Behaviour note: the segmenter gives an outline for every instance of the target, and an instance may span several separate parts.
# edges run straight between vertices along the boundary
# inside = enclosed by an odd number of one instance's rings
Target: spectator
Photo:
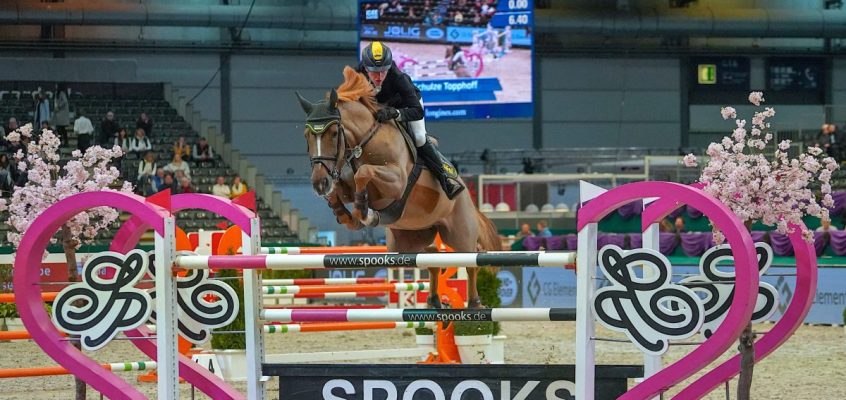
[[[422,23],[425,25],[432,25],[433,23],[433,18],[432,11],[427,8],[425,8],[423,12],[424,17],[423,18]]]
[[[821,224],[816,230],[816,231],[821,232],[827,232],[836,231],[840,230],[836,227],[837,226],[831,225],[831,221],[827,219],[823,219],[822,221],[821,219]]]
[[[151,181],[151,187],[152,191],[156,193],[164,189],[164,179],[165,173],[162,167],[158,167]]]
[[[0,154],[0,194],[3,197],[10,197],[13,186],[13,177],[12,166],[8,155],[4,153],[5,154]]]
[[[70,125],[70,118],[68,97],[66,84],[60,83],[57,88],[55,99],[55,108],[53,116],[53,123],[56,128],[57,134],[61,141],[62,145],[66,145],[68,143],[67,130],[68,125]]]
[[[165,190],[170,189],[172,193],[177,193],[178,188],[173,174],[167,172],[164,176],[164,180],[163,189],[161,190]]]
[[[126,151],[130,148],[131,144],[131,138],[129,137],[125,128],[121,128],[118,133],[113,142],[113,146],[119,146],[122,150]]]
[[[173,172],[174,176],[174,181],[177,185],[180,184],[182,179],[187,177],[185,173],[185,171],[180,169]]]
[[[121,128],[118,134],[115,138],[113,143],[113,147],[118,147],[122,150],[124,155],[128,152],[131,145],[131,138],[128,136],[125,128]],[[114,164],[117,169],[120,170],[122,169],[122,164],[124,157],[123,155],[114,159]]]
[[[204,137],[200,137],[197,143],[193,145],[192,156],[193,160],[197,161],[201,161],[212,160],[214,156],[213,152],[207,141]]]
[[[472,19],[473,25],[477,25],[481,24],[481,17],[478,11],[479,10],[473,9],[472,12]]]
[[[183,159],[188,159],[191,153],[191,148],[186,142],[184,136],[180,136],[174,144],[172,149],[174,156],[179,155]]]
[[[832,124],[823,124],[820,132],[816,139],[816,145],[820,147],[825,152],[839,162],[842,158],[842,153],[844,145],[844,137],[837,129],[836,125]]]
[[[136,191],[141,194],[147,196],[156,193],[151,184],[154,173],[158,170],[154,154],[153,152],[148,151],[138,166],[137,183]]]
[[[39,133],[43,132],[45,130],[51,130],[51,128],[49,122],[45,121],[42,121],[40,129],[38,132]]]
[[[18,127],[16,119],[14,117],[10,117],[8,125],[4,126],[0,126],[0,131],[2,131],[2,138],[0,138],[0,144],[5,152],[12,153],[11,148],[13,147],[11,143],[6,139],[8,133],[15,131]]]
[[[100,127],[100,138],[99,143],[104,147],[113,142],[113,141],[120,129],[120,127],[114,119],[114,112],[110,110],[106,113],[106,117],[102,121]]]
[[[525,223],[521,225],[521,230],[516,234],[516,238],[517,240],[521,239],[525,237],[535,236],[534,232],[530,229],[530,224],[526,223]]]
[[[145,133],[148,137],[152,137],[152,133],[153,123],[146,113],[142,113],[136,123],[136,128],[144,129]]]
[[[184,177],[179,180],[180,184],[178,190],[177,188],[177,193],[194,193],[194,191],[191,185],[191,181],[188,177]]]
[[[212,188],[212,194],[220,197],[229,198],[231,193],[230,187],[225,183],[225,178],[222,176],[217,176],[215,186],[214,184]]]
[[[190,179],[191,175],[190,170],[188,163],[183,161],[181,155],[175,154],[173,158],[172,162],[166,165],[164,168],[165,171],[168,172],[176,173],[176,171],[183,171],[186,177]]]
[[[674,229],[676,233],[681,233],[685,231],[685,222],[683,217],[679,216],[674,220],[673,226],[674,224]]]
[[[38,94],[35,96],[33,125],[36,127],[40,127],[45,120],[49,123],[51,117],[50,112],[50,103],[43,91],[39,90]]]
[[[549,228],[546,220],[542,220],[538,222],[537,223],[537,228],[538,232],[537,236],[542,237],[549,237],[553,236]]]
[[[5,133],[9,133],[13,132],[19,128],[18,122],[17,121],[15,117],[10,117],[8,121],[8,125],[6,126]]]
[[[21,135],[19,141],[12,143],[11,142],[7,144],[7,153],[13,157],[20,151],[25,155],[27,154],[27,144],[29,141],[29,137]]]
[[[230,198],[235,198],[247,192],[247,186],[241,180],[240,176],[236,175],[232,180],[232,183],[230,189]]]
[[[659,232],[675,232],[675,228],[673,223],[671,222],[670,222],[669,218],[665,218],[660,222],[659,227]]]
[[[464,19],[464,17],[461,11],[456,11],[455,15],[454,16],[454,21],[456,24],[460,24],[463,23]]]
[[[144,129],[138,128],[137,127],[135,135],[130,142],[130,151],[134,152],[137,154],[145,153],[153,149],[150,140],[146,137]]]
[[[74,121],[74,131],[77,137],[77,149],[84,152],[91,144],[91,137],[94,132],[94,128],[90,120],[85,116],[85,112],[81,109],[77,109],[78,118]]]

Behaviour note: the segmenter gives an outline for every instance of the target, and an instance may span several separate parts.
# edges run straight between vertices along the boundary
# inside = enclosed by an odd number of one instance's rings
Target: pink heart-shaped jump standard
[[[179,194],[170,197],[171,214],[187,209],[201,209],[213,212],[227,219],[240,228],[247,234],[251,233],[250,220],[255,214],[248,209],[221,197],[205,194]],[[184,356],[180,355],[179,360],[180,367],[179,375],[189,383],[193,385],[212,398],[224,400],[244,398],[243,394],[237,391],[208,370]],[[135,247],[142,235],[151,227],[141,219],[134,217],[124,223],[116,234],[110,246],[110,250],[124,253]],[[157,346],[155,340],[134,340],[133,344],[140,350],[152,358],[156,358]],[[143,337],[149,337],[152,333],[143,325],[135,330],[125,332],[126,336]]]
[[[583,206],[578,213],[578,230],[582,230],[588,223],[595,223],[624,204],[640,199],[655,197],[680,204],[688,204],[694,206],[710,219],[725,235],[731,247],[736,266],[736,294],[733,298],[729,311],[723,323],[708,340],[681,359],[659,371],[624,394],[618,399],[631,400],[643,400],[650,399],[687,378],[703,368],[722,354],[735,342],[753,313],[757,295],[758,280],[757,257],[752,239],[745,227],[728,207],[709,195],[695,188],[676,183],[664,182],[636,182],[620,186],[598,196]],[[647,226],[653,220],[644,215],[643,220]]]
[[[24,235],[18,248],[14,266],[14,281],[16,304],[20,315],[26,329],[44,352],[67,370],[110,399],[127,400],[147,399],[145,395],[112,372],[104,370],[102,366],[72,346],[70,342],[59,334],[43,306],[39,283],[42,257],[54,233],[67,221],[75,215],[88,209],[103,206],[115,208],[130,213],[151,227],[162,236],[164,232],[164,218],[170,214],[160,207],[147,203],[143,197],[114,191],[80,193],[61,200],[51,206],[35,219]]]
[[[796,259],[796,289],[786,310],[782,316],[774,326],[757,340],[754,345],[756,362],[766,357],[788,340],[803,322],[812,304],[817,284],[817,262],[816,253],[812,244],[805,241],[801,233],[802,226],[793,225],[794,232],[789,235]],[[674,398],[683,399],[700,399],[722,384],[736,376],[739,372],[740,366],[740,355],[735,355],[710,371],[680,391]],[[659,221],[678,208],[684,205],[668,199],[661,199],[649,205],[644,211],[642,217],[644,230],[649,223]],[[703,188],[702,184],[690,185],[697,188]]]

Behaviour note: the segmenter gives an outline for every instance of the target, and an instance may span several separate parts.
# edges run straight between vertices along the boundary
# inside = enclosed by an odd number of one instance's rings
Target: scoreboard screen
[[[408,74],[421,92],[428,120],[456,119],[529,118],[533,116],[533,59],[532,55],[534,38],[533,0],[431,1],[399,0],[359,0],[359,49],[374,41],[380,41],[392,49],[394,61],[399,69]]]

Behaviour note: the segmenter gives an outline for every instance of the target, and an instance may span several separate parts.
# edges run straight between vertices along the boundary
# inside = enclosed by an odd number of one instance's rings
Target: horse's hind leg
[[[386,239],[388,251],[404,253],[418,253],[422,252],[433,242],[436,231],[433,227],[427,230],[415,231],[392,229],[388,229],[386,233]],[[437,295],[438,291],[438,273],[440,269],[436,268],[429,268],[430,280],[430,298],[428,301],[433,308],[440,308],[441,305]]]
[[[451,247],[457,252],[478,252],[478,242],[479,228],[475,213],[475,209],[469,196],[458,196],[456,200],[455,208],[451,217],[443,226],[439,227],[439,232],[445,243]],[[468,308],[481,308],[482,306],[477,288],[477,279],[479,267],[468,267],[466,269],[468,276]]]

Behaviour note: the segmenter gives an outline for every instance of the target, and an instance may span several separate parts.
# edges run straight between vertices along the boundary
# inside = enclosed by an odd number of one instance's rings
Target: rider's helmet
[[[392,53],[390,48],[380,42],[376,41],[369,44],[362,50],[361,58],[365,69],[369,72],[381,72],[386,71],[392,66]]]

